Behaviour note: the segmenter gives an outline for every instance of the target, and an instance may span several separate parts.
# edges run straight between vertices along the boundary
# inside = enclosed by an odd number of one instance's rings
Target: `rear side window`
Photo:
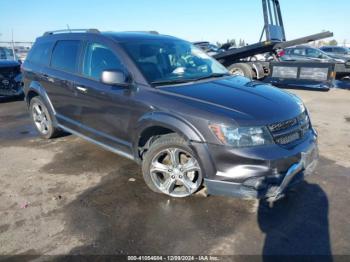
[[[35,44],[33,48],[31,50],[29,55],[28,56],[27,60],[28,60],[33,63],[43,65],[48,65],[50,56],[50,52],[52,47],[53,42],[42,42],[44,43],[39,43]]]
[[[77,71],[78,54],[80,45],[80,41],[76,40],[65,40],[63,41],[58,41],[56,44],[52,54],[51,65],[54,68],[62,70],[68,72],[72,73],[76,73]]]

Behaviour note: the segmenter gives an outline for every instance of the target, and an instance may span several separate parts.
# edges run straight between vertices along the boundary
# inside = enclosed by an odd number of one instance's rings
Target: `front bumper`
[[[247,198],[269,199],[275,201],[282,197],[288,188],[303,180],[305,176],[312,174],[317,164],[319,158],[316,132],[312,130],[308,136],[301,143],[290,148],[287,148],[276,145],[258,148],[234,149],[220,146],[208,145],[215,171],[212,175],[207,173],[204,182],[210,195],[220,195]]]
[[[17,81],[13,79],[0,79],[0,96],[18,96],[23,95],[23,84],[21,81]]]

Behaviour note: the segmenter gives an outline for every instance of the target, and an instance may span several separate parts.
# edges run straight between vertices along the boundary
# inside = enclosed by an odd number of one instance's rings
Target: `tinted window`
[[[332,48],[323,48],[321,49],[325,52],[332,52]]]
[[[120,61],[110,49],[100,44],[94,43],[90,43],[87,47],[85,52],[83,66],[83,75],[96,80],[100,80],[102,72],[105,70],[123,70],[123,67]]]
[[[52,55],[51,66],[55,68],[69,72],[75,73],[77,70],[77,64],[80,41],[73,40],[70,40],[66,41],[58,41],[55,47]]]
[[[33,48],[31,49],[30,54],[29,54],[27,59],[31,62],[39,64],[46,65],[49,63],[50,54],[51,46],[52,48],[52,43],[50,42],[45,42],[43,43],[39,43],[35,44]]]
[[[305,49],[297,48],[296,49],[292,49],[291,54],[294,55],[305,56]]]
[[[228,72],[222,65],[198,48],[187,42],[179,40],[166,39],[164,40],[150,40],[146,40],[122,43],[123,46],[148,81],[157,84],[165,83],[171,81],[191,81],[205,77],[209,77],[214,74],[228,74]]]
[[[307,56],[315,58],[321,58],[323,57],[321,52],[316,49],[310,49],[312,48],[306,50]]]
[[[347,50],[345,48],[337,47],[338,48],[334,48],[334,52],[336,53],[345,54],[347,53]]]

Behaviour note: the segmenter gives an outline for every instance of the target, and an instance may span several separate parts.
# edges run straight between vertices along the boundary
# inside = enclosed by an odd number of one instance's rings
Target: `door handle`
[[[81,92],[83,93],[87,93],[88,89],[84,87],[78,86],[77,85],[76,89]]]
[[[55,81],[54,78],[53,78],[46,74],[44,74],[43,77],[48,81],[52,83],[56,82]]]

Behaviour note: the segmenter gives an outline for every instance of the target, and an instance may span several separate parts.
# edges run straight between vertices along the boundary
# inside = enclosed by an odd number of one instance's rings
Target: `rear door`
[[[58,40],[55,44],[52,51],[50,67],[42,72],[44,78],[46,78],[46,83],[45,87],[55,110],[59,121],[61,123],[68,127],[75,129],[76,122],[80,113],[78,105],[79,100],[78,99],[75,90],[75,83],[78,78],[77,74],[78,70],[78,64],[81,48],[81,40]]]

